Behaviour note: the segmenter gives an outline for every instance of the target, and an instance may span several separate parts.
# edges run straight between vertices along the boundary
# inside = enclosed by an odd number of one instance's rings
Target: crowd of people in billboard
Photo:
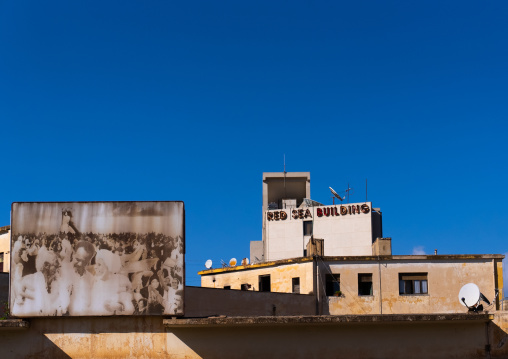
[[[164,315],[177,315],[183,313],[183,241],[180,235],[175,238],[159,233],[80,233],[69,219],[73,214],[63,212],[62,225],[58,234],[36,233],[19,233],[13,234],[15,240],[12,247],[13,259],[11,266],[12,283],[11,290],[12,312],[20,316],[41,316]]]

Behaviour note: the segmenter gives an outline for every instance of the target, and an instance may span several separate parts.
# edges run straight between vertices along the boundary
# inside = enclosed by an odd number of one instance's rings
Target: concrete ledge
[[[475,260],[482,260],[503,259],[506,257],[501,254],[462,254],[458,255],[392,255],[370,256],[330,256],[316,257],[323,262],[376,262],[381,261],[385,262],[396,261],[414,261],[416,262],[424,260],[443,261],[458,260],[462,261]],[[293,258],[259,263],[247,265],[246,266],[240,265],[233,267],[218,268],[200,271],[196,274],[203,276],[212,275],[220,273],[248,270],[284,265],[309,262],[313,262],[313,257],[296,257],[298,258]]]
[[[386,324],[391,323],[426,322],[479,322],[488,322],[493,319],[493,315],[489,314],[397,314],[393,315],[355,315],[333,316],[276,316],[254,317],[226,317],[166,319],[163,320],[163,325],[168,328],[194,327],[222,326],[283,325],[317,325],[328,324],[337,325],[355,323],[382,323]]]
[[[0,320],[0,329],[1,331],[6,330],[14,330],[27,329],[30,327],[30,323],[28,321],[20,319],[6,319],[4,320]]]

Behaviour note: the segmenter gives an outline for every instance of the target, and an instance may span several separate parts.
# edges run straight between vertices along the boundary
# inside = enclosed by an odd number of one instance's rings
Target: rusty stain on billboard
[[[18,202],[12,204],[11,223],[11,263],[10,306],[12,315],[20,317],[59,316],[165,315],[183,316],[185,232],[184,202]]]

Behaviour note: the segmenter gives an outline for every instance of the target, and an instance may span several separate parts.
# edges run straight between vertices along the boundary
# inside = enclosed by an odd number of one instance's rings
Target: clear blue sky
[[[249,257],[249,241],[261,239],[262,172],[282,171],[284,153],[288,171],[310,171],[312,199],[331,205],[328,185],[343,191],[349,182],[356,190],[350,201],[364,201],[365,178],[369,180],[369,199],[384,212],[384,235],[393,238],[393,254],[430,253],[507,253],[505,204],[507,200],[508,36],[508,2],[432,1],[254,1],[183,1],[13,1],[0,2],[0,149],[2,157],[0,225],[9,225],[12,201],[184,200],[186,209],[187,285],[200,284],[196,273],[210,257],[217,265],[221,259]]]

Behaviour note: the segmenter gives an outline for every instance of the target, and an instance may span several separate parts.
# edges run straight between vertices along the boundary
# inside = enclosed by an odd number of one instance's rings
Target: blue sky
[[[312,199],[331,205],[328,185],[341,192],[349,184],[356,189],[350,201],[364,201],[365,178],[369,184],[369,199],[384,212],[384,235],[393,238],[393,254],[430,253],[507,253],[506,222],[503,209],[507,199],[507,163],[506,156],[508,80],[508,2],[431,1],[385,1],[381,2],[309,1],[230,2],[111,1],[14,1],[0,2],[0,149],[2,156],[0,226],[9,224],[12,201],[184,200],[186,208],[187,285],[199,285],[197,271],[203,269],[205,260],[249,257],[249,241],[261,239],[262,172],[282,171],[284,153],[288,171],[310,171]]]

